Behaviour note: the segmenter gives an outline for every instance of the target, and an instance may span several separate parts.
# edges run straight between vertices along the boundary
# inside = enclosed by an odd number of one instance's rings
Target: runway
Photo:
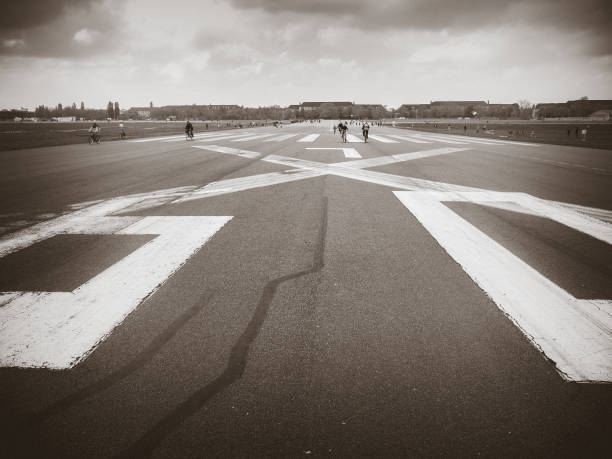
[[[300,457],[526,456],[533,457],[598,456],[607,450],[612,416],[612,151],[421,132],[374,126],[366,144],[357,125],[350,125],[346,144],[326,122],[198,134],[192,142],[176,136],[0,152],[0,379],[3,430],[16,457]]]

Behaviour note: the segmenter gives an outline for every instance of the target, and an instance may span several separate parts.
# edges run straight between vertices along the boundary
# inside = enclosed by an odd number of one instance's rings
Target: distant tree
[[[114,119],[119,119],[120,117],[120,112],[119,103],[116,101],[114,104]]]
[[[61,103],[58,103],[56,111],[57,111],[57,115],[60,116],[63,114],[63,107]]]
[[[151,100],[150,105],[151,110],[153,107],[153,103]]]
[[[107,118],[114,118],[114,110],[113,103],[110,101],[109,100],[107,107],[107,112],[106,114]]]
[[[588,96],[583,96],[579,99],[582,101],[584,101],[589,100]]]
[[[85,110],[85,106],[83,100],[80,105],[80,110],[83,111]]]
[[[46,119],[50,118],[51,114],[49,108],[43,105],[39,105],[35,110],[35,116],[40,119]]]
[[[533,109],[533,105],[527,100],[523,99],[518,101],[518,115],[516,115],[522,119],[529,119],[531,116]]]

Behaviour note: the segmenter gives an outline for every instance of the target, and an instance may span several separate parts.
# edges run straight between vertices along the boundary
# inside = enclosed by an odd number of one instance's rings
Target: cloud
[[[63,0],[52,0],[38,1],[27,0],[16,2],[6,2],[6,14],[1,16],[0,29],[0,55],[33,56],[49,58],[82,58],[118,50],[118,46],[121,42],[123,21],[120,14],[123,3],[118,0],[87,0],[83,1]]]
[[[263,11],[272,16],[284,16],[288,21],[305,22],[309,18],[319,26],[332,25],[337,26],[348,25],[363,30],[424,30],[434,31],[445,30],[456,33],[515,25],[562,29],[570,33],[583,32],[588,34],[593,44],[588,50],[595,54],[609,54],[612,50],[612,2],[608,0],[544,0],[536,1],[514,0],[411,0],[333,0],[229,0],[238,9]]]

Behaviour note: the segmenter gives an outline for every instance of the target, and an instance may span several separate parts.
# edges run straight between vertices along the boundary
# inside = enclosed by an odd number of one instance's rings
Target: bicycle
[[[88,143],[91,145],[95,143],[100,144],[101,140],[100,136],[98,133],[92,132],[89,136]]]

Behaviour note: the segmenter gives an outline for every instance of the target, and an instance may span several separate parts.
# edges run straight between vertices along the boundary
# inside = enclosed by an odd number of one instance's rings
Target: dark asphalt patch
[[[1,258],[0,259],[0,291],[31,291],[70,292],[111,266],[154,238],[154,235],[101,235],[79,234],[65,234],[55,236]]]
[[[546,277],[577,298],[582,299],[601,299],[612,298],[612,246],[588,235],[546,218],[464,202],[445,202],[448,207],[524,261]]]

